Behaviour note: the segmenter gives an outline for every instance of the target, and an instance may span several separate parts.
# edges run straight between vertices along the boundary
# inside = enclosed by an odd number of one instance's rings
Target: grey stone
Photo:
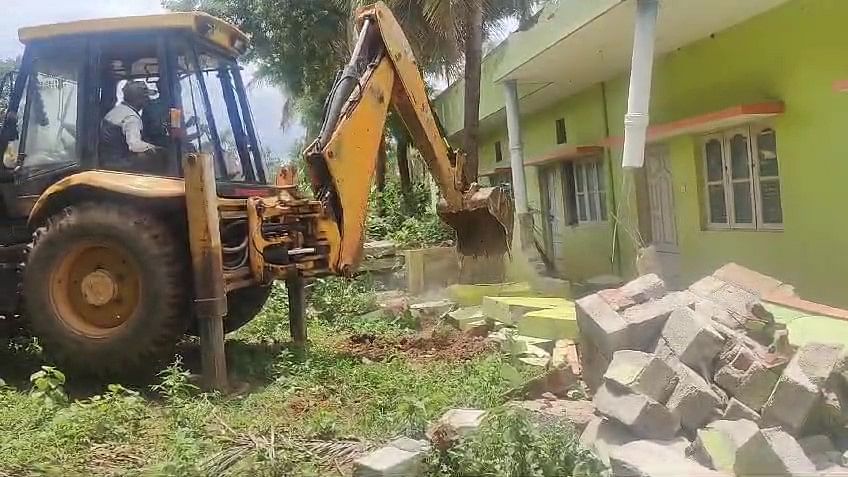
[[[790,432],[796,433],[801,431],[816,406],[822,399],[821,389],[842,358],[843,345],[810,343],[798,350],[784,371],[763,409],[762,415],[764,425],[780,425]]]
[[[681,362],[694,369],[706,377],[712,375],[712,361],[722,349],[725,339],[710,324],[708,319],[688,308],[682,306],[671,313],[662,330],[662,337]]]
[[[693,476],[704,477],[725,476],[726,474],[706,468],[687,458],[673,446],[664,445],[660,443],[642,440],[632,442],[612,448],[610,452],[610,467],[614,476],[643,477]]]
[[[680,427],[680,419],[661,404],[645,395],[621,391],[604,382],[595,395],[593,402],[598,412],[625,425],[634,434],[645,439],[658,439],[665,440],[674,438]]]
[[[837,451],[832,441],[828,436],[819,434],[798,439],[799,444],[807,457],[811,460],[818,470],[824,470],[841,463],[841,453]]]
[[[418,440],[405,437],[399,437],[390,442],[388,445],[408,452],[429,452],[430,448],[429,442],[425,440]]]
[[[756,412],[760,410],[769,398],[779,378],[778,374],[766,368],[756,353],[746,346],[740,343],[728,350],[719,360],[726,363],[717,370],[714,377],[716,383],[729,394],[743,404]]]
[[[617,350],[627,348],[626,322],[612,307],[597,294],[593,294],[582,298],[576,301],[577,321],[583,341],[591,341],[604,356],[609,357]]]
[[[735,398],[730,398],[722,416],[722,419],[727,420],[740,420],[744,419],[752,421],[756,423],[760,421],[761,417],[758,413],[737,399]]]
[[[635,440],[636,438],[628,429],[618,422],[599,416],[595,416],[587,425],[580,437],[580,441],[582,445],[593,452],[605,465],[609,466],[609,452],[613,448]]]
[[[707,298],[726,284],[726,282],[711,275],[702,278],[691,285],[688,289],[693,293],[703,298]]]
[[[353,466],[353,477],[411,477],[423,475],[424,469],[423,461],[425,453],[421,451],[409,451],[390,445],[376,450],[354,461]]]
[[[734,469],[738,476],[764,475],[772,476],[810,476],[816,474],[816,467],[805,454],[799,443],[788,433],[778,428],[761,429],[755,436],[740,447],[737,452]]]
[[[661,278],[657,275],[652,273],[641,276],[627,283],[619,289],[623,295],[629,298],[637,304],[660,298],[666,294],[666,289],[665,284]]]
[[[653,355],[633,350],[621,350],[616,352],[604,376],[605,380],[629,391],[643,394],[656,401],[662,403],[666,402],[677,384],[678,377],[674,370],[667,364]]]
[[[397,251],[397,247],[395,243],[389,240],[380,240],[378,241],[365,242],[363,245],[363,255],[366,259],[371,258],[382,258],[388,256],[396,255]]]
[[[679,418],[682,427],[691,431],[697,430],[709,421],[720,415],[719,408],[723,406],[722,400],[705,380],[695,372],[685,366],[680,366],[677,371],[681,373],[678,383],[666,405],[669,410]]]
[[[451,409],[444,413],[439,419],[436,424],[440,426],[445,426],[451,428],[460,436],[466,436],[476,431],[481,425],[487,411],[472,409],[459,408],[457,409]]]
[[[662,330],[672,312],[679,308],[686,308],[695,303],[698,298],[688,292],[672,292],[659,299],[643,303],[624,310],[622,316],[626,324],[627,341],[629,349],[652,351],[659,339]]]
[[[704,428],[697,431],[696,437],[691,446],[689,452],[693,458],[704,466],[730,474],[734,473],[737,451],[744,445],[759,435],[759,429],[755,423],[747,420],[730,421],[726,420],[719,420],[711,423]]]

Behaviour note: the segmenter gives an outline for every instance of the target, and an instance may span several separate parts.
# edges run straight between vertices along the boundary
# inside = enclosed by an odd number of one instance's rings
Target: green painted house
[[[839,211],[848,204],[848,92],[848,37],[845,33],[848,0],[660,0],[655,30],[653,74],[644,168],[621,167],[637,0],[553,0],[539,13],[537,22],[514,34],[486,56],[483,65],[480,160],[481,181],[509,182],[512,176],[506,104],[508,92],[517,93],[521,144],[513,137],[524,167],[527,200],[538,239],[559,275],[578,282],[600,275],[634,276],[639,249],[653,245],[665,276],[684,285],[731,260],[794,284],[802,297],[848,307],[848,222]],[[463,113],[462,82],[450,85],[437,99],[436,106],[449,135],[459,143]]]

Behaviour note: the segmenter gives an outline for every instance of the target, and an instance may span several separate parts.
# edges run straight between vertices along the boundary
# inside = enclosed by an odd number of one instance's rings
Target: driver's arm
[[[147,151],[156,149],[154,145],[148,143],[142,140],[142,135],[143,121],[137,116],[133,115],[124,119],[122,123],[122,130],[129,149],[133,153],[142,153]]]

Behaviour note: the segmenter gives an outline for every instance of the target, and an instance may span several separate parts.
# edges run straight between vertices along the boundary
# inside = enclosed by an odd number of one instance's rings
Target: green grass
[[[512,386],[515,372],[499,355],[482,356],[468,363],[412,362],[401,356],[386,362],[368,363],[338,354],[334,344],[352,326],[349,317],[330,322],[330,312],[315,313],[309,324],[312,345],[305,360],[286,347],[285,293],[275,293],[263,314],[228,341],[229,364],[235,379],[249,384],[249,390],[235,397],[201,393],[192,386],[189,374],[179,365],[162,371],[155,390],[148,385],[107,386],[77,383],[72,376],[64,386],[72,397],[72,403],[50,405],[41,395],[31,395],[31,386],[23,379],[6,379],[13,384],[0,390],[0,475],[128,475],[183,476],[220,474],[230,456],[235,463],[228,475],[340,475],[334,466],[322,466],[322,456],[343,451],[353,440],[376,445],[398,435],[421,436],[425,424],[452,406],[490,408],[501,404],[500,396]],[[2,354],[3,364],[32,374],[40,369],[38,346],[17,344]],[[358,307],[345,310],[348,315],[366,311],[374,304],[365,298]],[[326,286],[338,293],[339,283],[331,283],[312,293],[317,295]],[[334,441],[331,451],[313,440]],[[358,297],[369,290],[356,289],[350,292]],[[385,333],[387,324],[381,323],[378,330]]]

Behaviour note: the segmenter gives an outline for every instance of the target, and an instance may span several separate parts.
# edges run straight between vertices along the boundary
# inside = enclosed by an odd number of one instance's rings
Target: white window
[[[775,129],[767,127],[743,127],[704,137],[702,150],[704,165],[706,215],[709,228],[720,229],[781,229],[783,223]]]
[[[603,161],[599,160],[581,161],[573,163],[574,195],[573,208],[571,212],[578,223],[602,222],[607,220],[606,190]]]

